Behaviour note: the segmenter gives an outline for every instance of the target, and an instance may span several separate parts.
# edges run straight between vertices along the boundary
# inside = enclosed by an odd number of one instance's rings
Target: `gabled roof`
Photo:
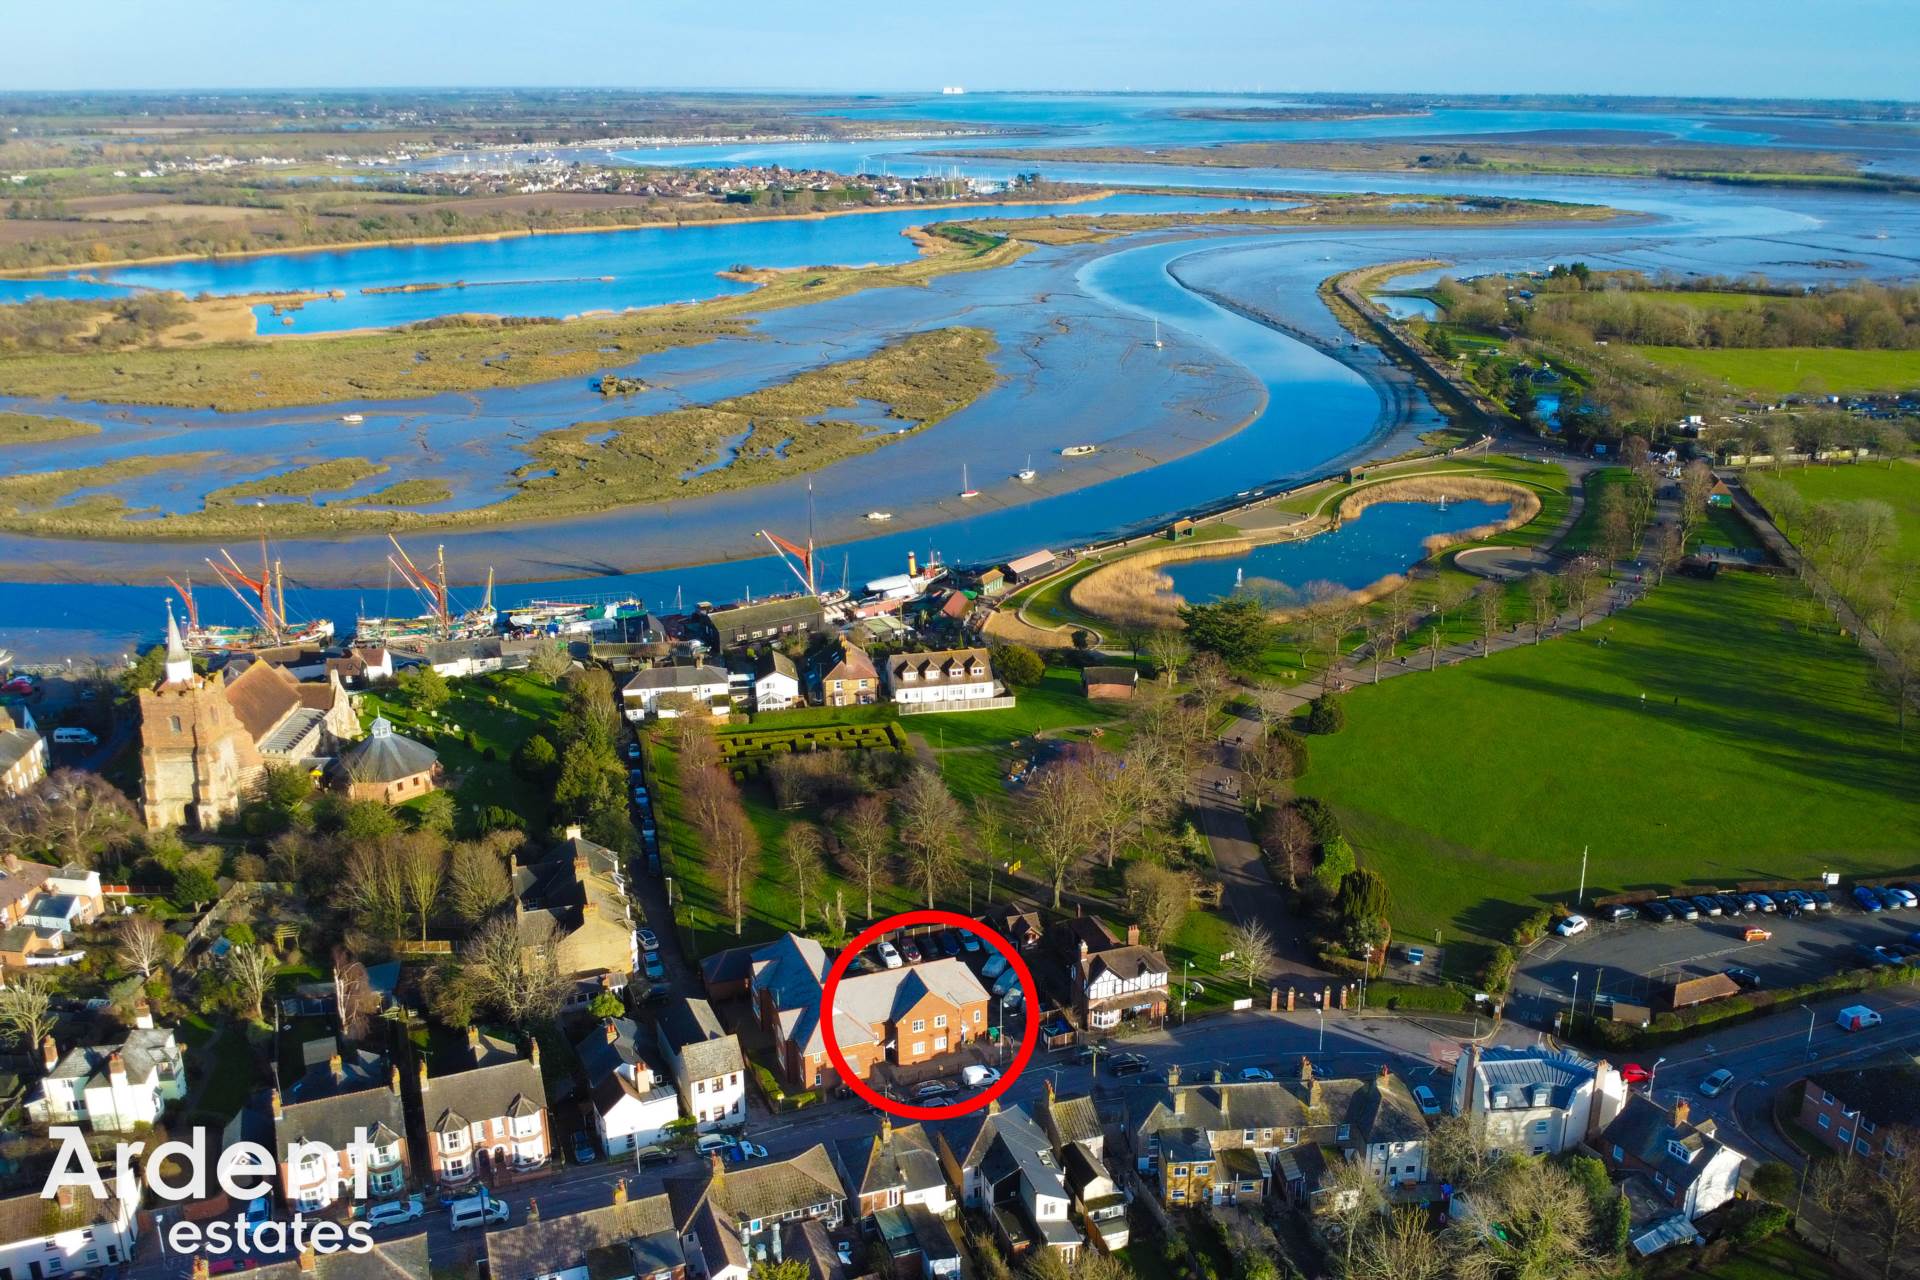
[[[310,1271],[297,1257],[245,1272],[250,1280],[417,1280],[428,1275],[427,1233],[422,1229],[416,1234],[402,1238],[376,1239],[370,1249],[359,1253],[344,1248],[330,1253],[315,1252]]]
[[[631,1244],[646,1258],[659,1260],[658,1270],[683,1262],[668,1196],[656,1195],[492,1230],[486,1236],[490,1280],[529,1280],[586,1264],[590,1253]]]
[[[282,1094],[282,1115],[275,1120],[276,1150],[284,1150],[293,1141],[320,1141],[342,1151],[354,1140],[356,1130],[364,1129],[369,1139],[377,1144],[403,1139],[407,1130],[398,1084],[384,1057],[363,1050],[342,1055],[342,1075],[336,1080],[327,1061],[318,1063]]]
[[[766,679],[777,674],[797,681],[798,677],[794,662],[784,653],[774,650],[761,655],[754,661],[753,672],[756,681]]]
[[[1427,1121],[1406,1086],[1398,1078],[1389,1075],[1370,1080],[1354,1091],[1346,1113],[1346,1120],[1354,1137],[1363,1145],[1423,1141],[1429,1134]]]
[[[890,655],[886,660],[889,684],[907,683],[914,686],[936,686],[974,682],[993,673],[989,656],[984,648],[964,649]]]
[[[788,1159],[726,1169],[720,1177],[708,1172],[695,1177],[667,1178],[665,1185],[677,1230],[687,1231],[704,1207],[710,1206],[735,1228],[756,1219],[771,1219],[806,1211],[815,1205],[843,1200],[845,1195],[825,1145],[816,1145]]]
[[[944,1184],[945,1176],[928,1134],[921,1124],[884,1125],[878,1134],[841,1141],[838,1148],[841,1167],[846,1176],[849,1196],[857,1197],[899,1188],[906,1193],[931,1190]]]
[[[1062,1144],[1090,1143],[1102,1141],[1104,1135],[1104,1125],[1090,1096],[1081,1095],[1067,1098],[1055,1096],[1042,1100],[1043,1116],[1055,1139]]]
[[[74,1186],[71,1207],[63,1209],[38,1194],[38,1189],[0,1200],[0,1246],[44,1238],[52,1228],[63,1230],[115,1222],[121,1211],[120,1203],[111,1198],[97,1199],[85,1187]],[[107,1177],[106,1186],[113,1186],[115,1180]]]
[[[667,692],[693,689],[717,684],[724,687],[728,682],[728,674],[723,668],[706,664],[658,666],[639,670],[624,686],[624,692],[636,694],[644,692]]]
[[[1650,1100],[1642,1093],[1631,1094],[1624,1108],[1602,1132],[1601,1140],[1595,1145],[1608,1154],[1616,1146],[1640,1164],[1665,1176],[1678,1187],[1687,1188],[1706,1171],[1720,1152],[1733,1150],[1718,1138],[1714,1122],[1710,1119],[1696,1125],[1689,1119],[1676,1120],[1675,1115]]]
[[[1086,981],[1090,984],[1109,972],[1122,981],[1132,982],[1149,975],[1170,975],[1170,967],[1163,953],[1153,948],[1140,945],[1119,945],[1090,955],[1082,960]]]
[[[1575,1092],[1594,1081],[1596,1065],[1574,1054],[1533,1048],[1493,1046],[1482,1051],[1475,1078],[1468,1086],[1476,1091],[1471,1110],[1498,1110],[1549,1107],[1563,1110],[1570,1106]],[[1471,1060],[1464,1054],[1459,1061],[1467,1065]]]
[[[1062,1173],[1052,1154],[1050,1140],[1025,1105],[973,1115],[941,1124],[938,1131],[962,1168],[977,1168],[988,1182],[997,1184],[1016,1172],[1037,1190],[1065,1198],[1066,1190]]]
[[[528,1058],[479,1066],[428,1080],[422,1092],[423,1114],[429,1131],[455,1131],[500,1117],[518,1117],[546,1109],[547,1101],[539,1067]]]
[[[1199,1134],[1256,1129],[1303,1128],[1312,1122],[1308,1106],[1287,1087],[1277,1082],[1204,1082],[1137,1091],[1127,1102],[1132,1131],[1141,1136],[1190,1130]],[[1183,1100],[1184,1111],[1176,1113],[1177,1100]]]
[[[117,1053],[130,1081],[146,1081],[151,1075],[163,1078],[170,1076],[180,1059],[171,1029],[147,1029],[135,1028],[120,1043],[95,1046],[80,1046],[68,1050],[48,1075],[52,1078],[106,1081],[109,1059]]]
[[[707,1000],[681,996],[672,1003],[658,1025],[661,1036],[681,1060],[688,1080],[705,1080],[744,1071],[744,1061],[737,1038],[723,1030]]]

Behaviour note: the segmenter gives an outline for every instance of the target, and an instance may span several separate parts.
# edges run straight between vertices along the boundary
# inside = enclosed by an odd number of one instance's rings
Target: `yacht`
[[[869,521],[874,522],[885,522],[893,519],[893,513],[889,511],[879,510],[867,512],[864,518]]]
[[[1097,446],[1090,444],[1076,444],[1061,449],[1061,455],[1065,457],[1078,457],[1092,455],[1097,451]]]
[[[978,491],[971,486],[968,476],[966,464],[963,464],[963,486],[958,496],[963,499],[970,499],[978,496]]]
[[[1031,465],[1031,454],[1028,454],[1025,466],[1015,474],[1015,478],[1023,483],[1031,483],[1036,477],[1037,473]]]
[[[342,416],[341,421],[348,424],[357,424],[364,422],[364,415],[357,413],[350,413]]]

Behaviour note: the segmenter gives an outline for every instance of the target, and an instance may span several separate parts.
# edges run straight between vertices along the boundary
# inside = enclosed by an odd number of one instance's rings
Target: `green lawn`
[[[1786,482],[1811,502],[1875,500],[1892,506],[1897,520],[1899,538],[1890,556],[1897,561],[1920,562],[1920,466],[1908,461],[1891,466],[1873,463],[1783,468],[1767,476]]]
[[[534,732],[552,733],[552,725],[564,701],[564,692],[527,672],[508,672],[448,681],[452,696],[433,719],[413,708],[406,690],[388,685],[361,696],[362,723],[369,723],[377,715],[386,715],[398,732],[419,738],[437,751],[457,801],[468,810],[490,805],[504,806],[524,816],[529,831],[540,832],[547,820],[547,798],[510,766],[514,752]],[[469,734],[478,742],[478,751],[469,743]]]
[[[1640,346],[1631,348],[1662,367],[1705,374],[1754,391],[1783,394],[1802,390],[1812,384],[1825,391],[1905,390],[1920,384],[1920,350],[1865,350],[1807,347],[1757,348],[1701,348]]]
[[[1710,1280],[1827,1280],[1839,1273],[1835,1267],[1814,1251],[1782,1234],[1766,1241],[1743,1254],[1729,1259],[1701,1275]]]
[[[1592,549],[1598,537],[1599,516],[1604,494],[1610,490],[1624,485],[1628,478],[1627,468],[1599,468],[1587,474],[1584,491],[1585,501],[1580,513],[1560,543],[1562,549],[1569,552],[1584,552]]]
[[[1710,582],[1673,578],[1642,604],[1578,635],[1356,690],[1347,700],[1348,726],[1341,734],[1313,741],[1311,770],[1299,787],[1337,807],[1364,862],[1386,873],[1395,890],[1394,926],[1404,937],[1473,943],[1501,938],[1532,908],[1573,898],[1582,848],[1591,846],[1590,892],[1838,872],[1909,871],[1920,864],[1912,834],[1920,829],[1919,746],[1899,747],[1891,708],[1872,687],[1867,663],[1846,640],[1796,625],[1805,614],[1777,579],[1733,572]]]

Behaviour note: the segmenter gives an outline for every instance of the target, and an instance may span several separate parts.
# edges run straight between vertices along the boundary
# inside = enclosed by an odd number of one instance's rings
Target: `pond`
[[[1455,532],[1503,520],[1510,510],[1506,504],[1464,500],[1441,505],[1425,502],[1378,503],[1331,531],[1298,541],[1268,544],[1241,555],[1167,564],[1159,567],[1173,583],[1173,590],[1192,603],[1221,599],[1240,589],[1274,593],[1276,583],[1297,594],[1310,582],[1329,581],[1354,590],[1407,568],[1425,557],[1424,540],[1438,533]]]

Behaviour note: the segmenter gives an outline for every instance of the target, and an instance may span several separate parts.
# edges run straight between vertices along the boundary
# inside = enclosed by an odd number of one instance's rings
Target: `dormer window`
[[[1669,1155],[1686,1163],[1690,1163],[1696,1153],[1695,1150],[1678,1140],[1669,1140],[1667,1147]]]

